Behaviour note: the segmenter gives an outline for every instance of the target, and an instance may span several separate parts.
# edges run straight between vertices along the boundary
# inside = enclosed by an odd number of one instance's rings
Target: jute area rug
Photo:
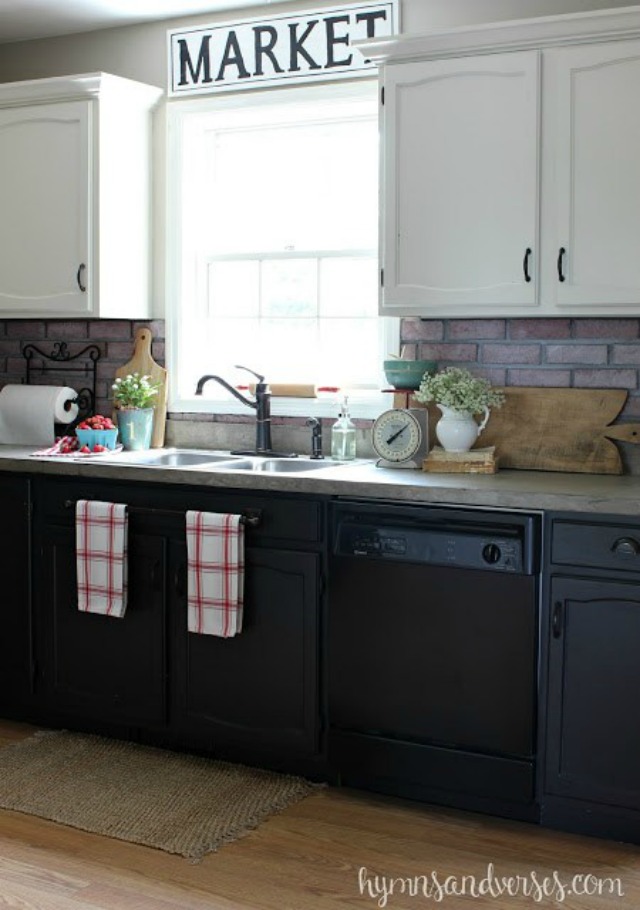
[[[156,848],[195,860],[249,832],[270,815],[284,809],[315,791],[318,787],[301,778],[100,737],[63,731],[38,733],[27,739],[0,749],[0,807],[30,814],[86,831]]]

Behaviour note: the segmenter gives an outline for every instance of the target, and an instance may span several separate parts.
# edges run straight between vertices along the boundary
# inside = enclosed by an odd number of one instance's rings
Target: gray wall
[[[185,22],[203,23],[244,18],[291,9],[300,10],[336,6],[335,2],[319,0],[300,0],[295,3],[265,5],[258,4],[245,10],[232,10],[225,13],[160,21],[149,24],[97,31],[57,38],[2,45],[0,52],[0,82],[4,82],[76,73],[102,71],[166,87],[166,32],[168,28],[182,26]],[[523,0],[401,0],[402,31],[418,33],[429,29],[492,21],[635,5],[636,0]]]

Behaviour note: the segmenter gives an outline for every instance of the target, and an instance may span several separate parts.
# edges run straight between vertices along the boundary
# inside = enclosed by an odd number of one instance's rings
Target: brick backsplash
[[[401,320],[401,337],[407,356],[436,360],[439,368],[451,365],[459,365],[487,378],[495,385],[601,388],[625,388],[630,395],[622,416],[631,419],[640,418],[640,318],[525,319],[421,319],[412,317]],[[133,351],[133,339],[138,326],[149,325],[153,333],[153,354],[158,363],[164,363],[164,320],[78,320],[0,320],[0,384],[22,382],[25,376],[24,345],[31,342],[48,352],[58,340],[67,342],[72,354],[87,344],[98,344],[102,357],[98,365],[97,411],[110,410],[111,385],[116,368],[126,363]],[[198,415],[197,419],[243,422],[243,418],[229,415]],[[71,385],[82,384],[78,375],[59,378]]]
[[[598,388],[623,388],[630,392],[622,417],[636,420],[640,414],[640,318],[523,319],[431,320],[411,317],[402,320],[401,337],[405,350],[405,356],[436,360],[440,369],[449,366],[460,366],[487,378],[495,385]]]
[[[160,363],[164,364],[164,320],[35,320],[10,320],[0,321],[0,385],[24,382],[26,363],[21,351],[26,344],[33,343],[47,354],[52,351],[56,342],[66,342],[72,355],[79,353],[86,345],[95,344],[100,349],[101,357],[97,365],[96,412],[108,413],[111,409],[111,387],[116,369],[126,363],[132,355],[135,332],[141,326],[150,326],[154,338],[152,348],[154,358]],[[39,373],[38,362],[34,357],[33,363],[36,382],[55,384],[65,384],[78,389],[88,383],[89,375],[60,372]]]

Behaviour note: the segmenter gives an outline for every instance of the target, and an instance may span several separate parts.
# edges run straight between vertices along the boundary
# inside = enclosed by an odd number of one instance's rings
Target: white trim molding
[[[640,37],[640,6],[507,21],[433,31],[419,36],[401,35],[395,38],[365,40],[356,44],[377,64],[405,62],[471,54],[491,53],[560,46],[568,44],[601,42],[636,38]]]

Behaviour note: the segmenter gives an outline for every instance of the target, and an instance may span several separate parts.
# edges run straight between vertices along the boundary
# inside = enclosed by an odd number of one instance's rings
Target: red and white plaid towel
[[[244,529],[240,515],[209,513],[189,510],[186,514],[186,532],[188,559],[188,630],[194,633],[231,637],[241,632],[243,616],[244,572]]]
[[[78,610],[123,618],[127,604],[127,505],[95,501],[79,500],[76,504],[76,550]]]

